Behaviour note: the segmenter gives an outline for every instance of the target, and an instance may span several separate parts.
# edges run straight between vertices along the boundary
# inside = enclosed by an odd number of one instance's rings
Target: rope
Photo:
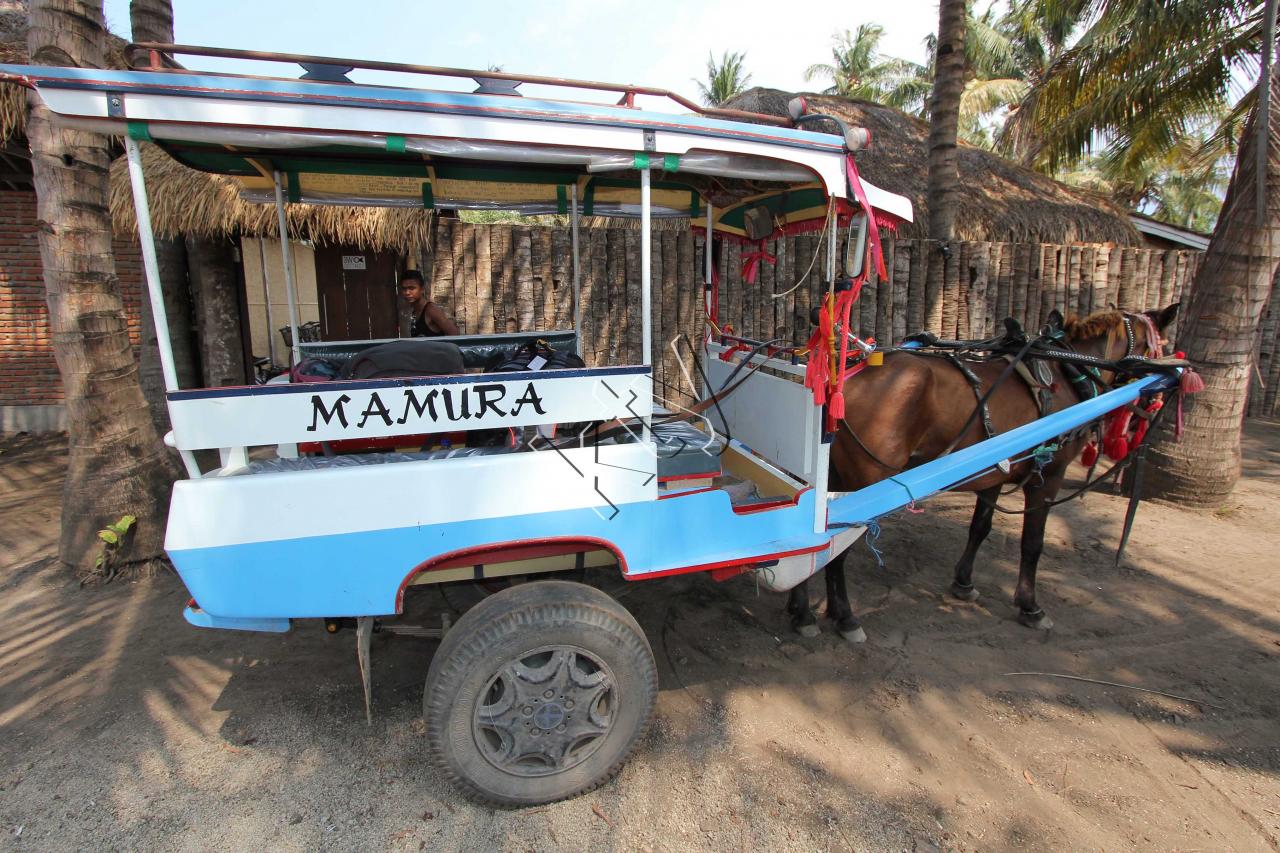
[[[864,542],[877,560],[879,568],[884,569],[885,565],[882,552],[876,545],[881,532],[881,528],[877,520],[872,520],[866,524],[867,531],[864,535]]]
[[[772,298],[776,299],[788,296],[800,287],[807,279],[811,273],[821,252],[815,250],[809,267],[796,284],[788,290],[781,292],[775,292],[771,294]],[[832,221],[834,214],[834,200],[830,200],[826,219],[818,237],[817,246],[824,246],[823,239]]]

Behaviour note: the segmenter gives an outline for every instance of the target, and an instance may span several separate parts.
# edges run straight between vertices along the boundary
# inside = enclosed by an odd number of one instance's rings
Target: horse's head
[[[1096,312],[1084,318],[1071,317],[1065,318],[1056,310],[1051,312],[1048,322],[1051,331],[1060,332],[1076,350],[1110,360],[1115,360],[1132,355],[1154,357],[1164,354],[1163,347],[1167,342],[1162,335],[1176,317],[1180,303],[1174,303],[1166,307],[1138,313],[1131,313],[1114,310]]]

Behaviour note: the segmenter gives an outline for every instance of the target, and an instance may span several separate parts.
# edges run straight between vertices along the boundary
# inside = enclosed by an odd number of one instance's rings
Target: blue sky
[[[452,3],[369,1],[337,4],[291,0],[228,0],[196,2],[174,0],[176,40],[182,43],[474,68],[497,64],[508,71],[660,86],[696,99],[697,89],[691,78],[703,78],[708,51],[745,50],[753,84],[792,90],[821,87],[803,82],[803,71],[811,63],[829,61],[832,33],[870,21],[885,26],[884,53],[922,61],[924,37],[937,26],[937,0],[899,0],[891,4],[822,0],[811,2],[702,2],[594,0]],[[129,37],[128,0],[106,0],[105,11],[109,28],[121,37]],[[187,66],[212,70],[229,67],[212,61],[183,60]],[[287,76],[296,70],[242,67],[238,70]],[[375,82],[381,78],[366,74],[355,79]]]

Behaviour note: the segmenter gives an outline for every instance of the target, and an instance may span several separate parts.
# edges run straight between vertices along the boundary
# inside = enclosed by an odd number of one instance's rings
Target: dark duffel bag
[[[364,379],[450,375],[464,373],[463,357],[459,347],[455,343],[426,339],[406,339],[369,347],[359,352],[343,366],[341,374],[342,379]]]
[[[486,368],[486,373],[503,373],[580,368],[586,367],[583,359],[571,350],[555,350],[542,340],[523,344],[510,357],[499,353]],[[473,430],[468,437],[468,444],[475,446],[519,445],[522,441],[523,430],[496,429],[492,430]],[[560,424],[553,432],[571,431],[575,434],[585,428],[585,424]]]

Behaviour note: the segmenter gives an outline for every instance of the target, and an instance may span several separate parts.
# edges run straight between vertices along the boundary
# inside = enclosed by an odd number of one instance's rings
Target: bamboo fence
[[[949,339],[982,338],[994,334],[1002,318],[1012,316],[1028,329],[1038,327],[1053,309],[1078,316],[1112,307],[1138,311],[1184,300],[1203,256],[1200,252],[1096,245],[1063,245],[952,241],[946,250],[936,241],[898,239],[884,236],[885,278],[873,273],[854,307],[854,324],[859,334],[889,344],[925,328]],[[568,228],[465,223],[441,219],[436,228],[431,297],[452,313],[467,334],[572,328],[573,291]],[[810,335],[809,313],[824,291],[827,247],[816,233],[768,240],[765,247],[776,262],[762,264],[755,284],[742,280],[743,255],[753,249],[726,242],[720,246],[718,317],[736,333],[752,339],[803,342]],[[637,363],[641,352],[640,232],[631,228],[582,229],[580,250],[583,354],[588,364]],[[692,367],[689,348],[676,340],[697,341],[703,330],[704,240],[690,232],[665,229],[652,232],[652,273],[654,374],[659,393],[678,399],[687,395]],[[1279,310],[1272,310],[1263,326],[1271,343],[1262,376],[1271,376],[1272,411],[1280,358],[1272,358]]]

